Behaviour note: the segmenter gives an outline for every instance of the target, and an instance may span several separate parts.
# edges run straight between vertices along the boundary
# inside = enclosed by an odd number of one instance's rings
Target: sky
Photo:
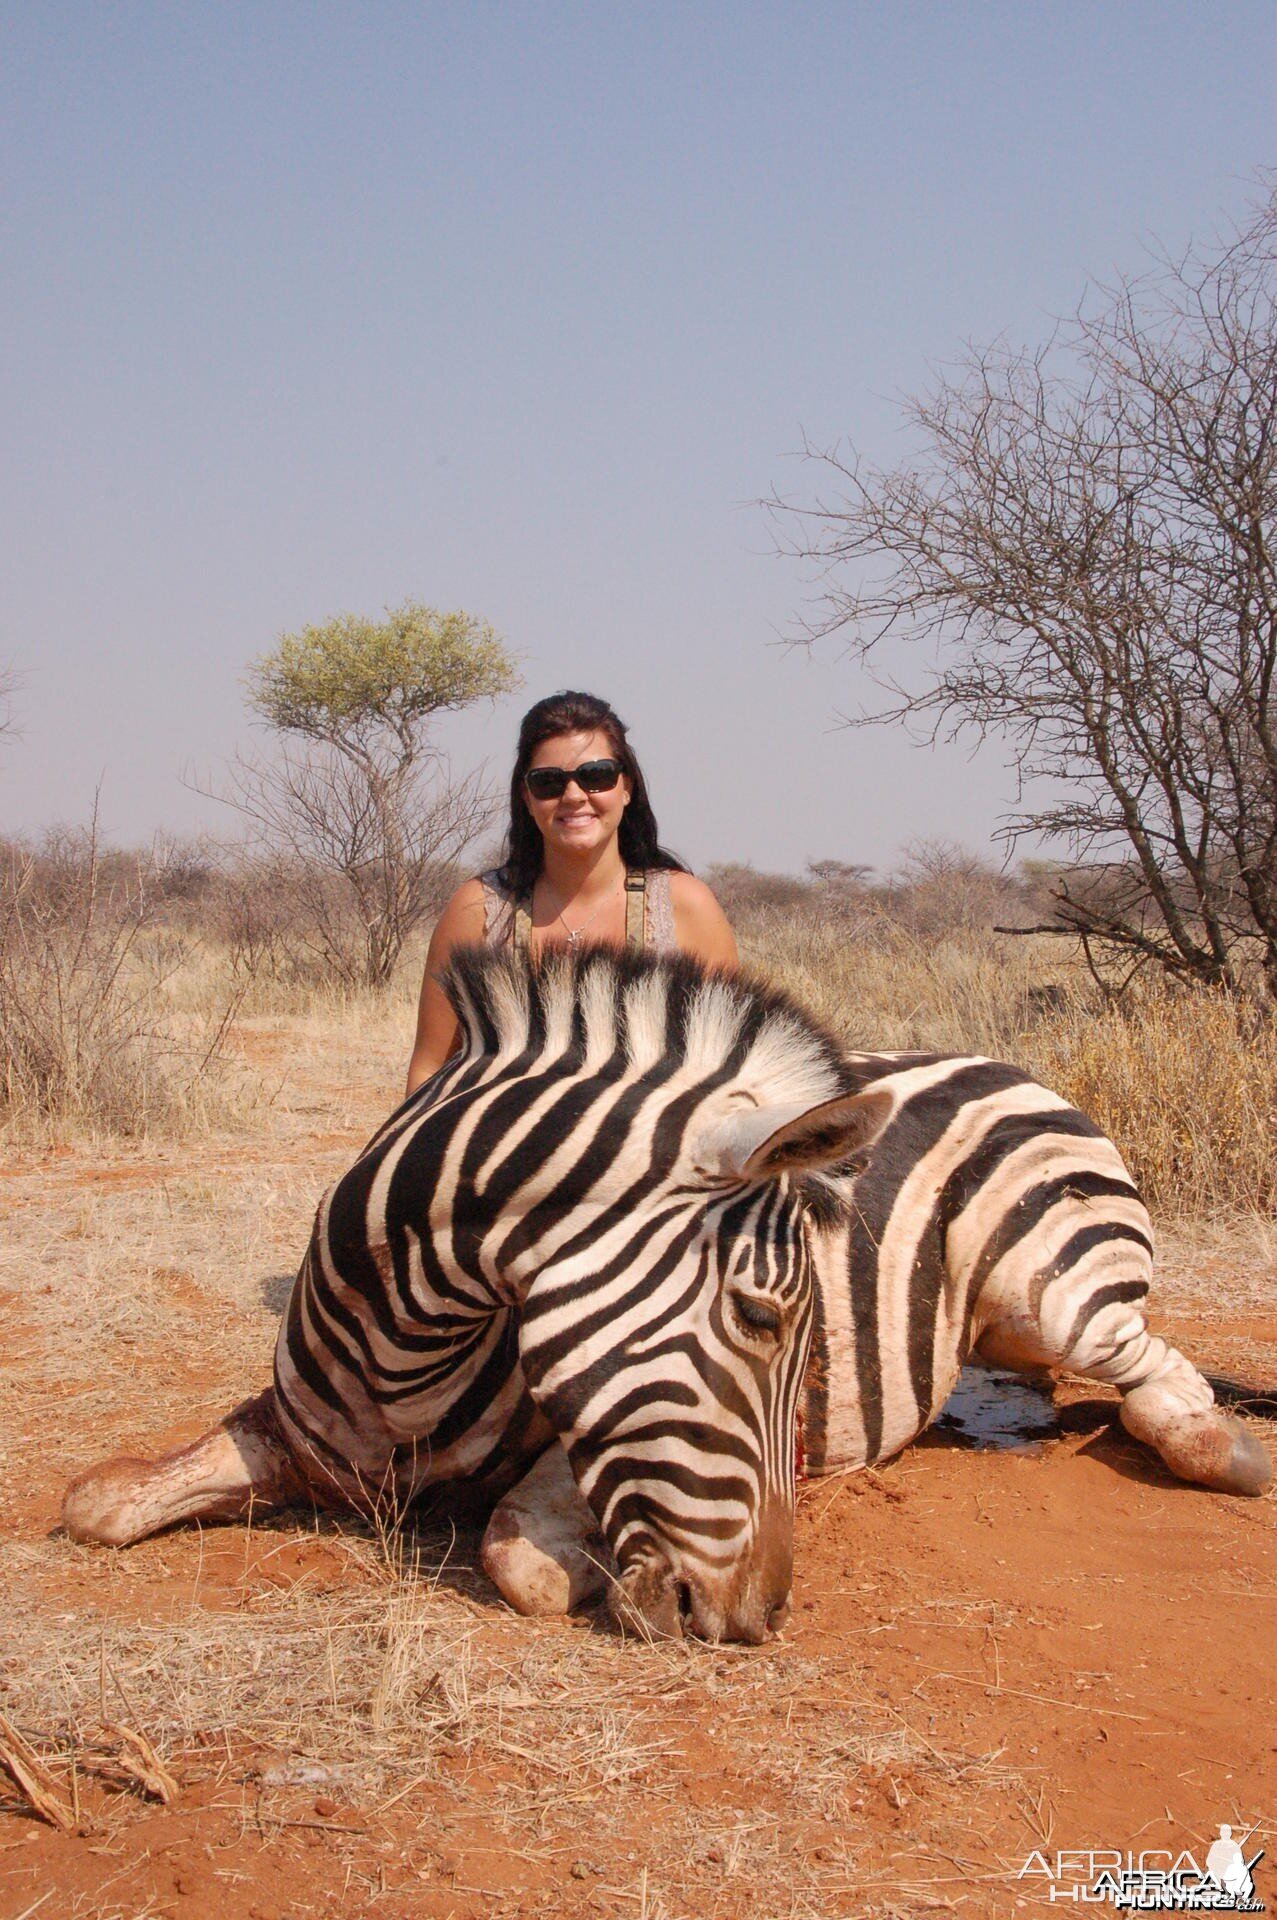
[[[971,339],[1038,340],[1093,277],[1140,266],[1153,239],[1177,248],[1246,210],[1257,169],[1274,161],[1277,10],[1267,0],[897,4],[558,4],[47,4],[0,6],[0,661],[19,672],[18,739],[0,744],[0,832],[85,820],[96,791],[112,839],[230,830],[228,817],[184,783],[265,742],[243,705],[246,665],[303,624],[416,599],[488,618],[520,659],[523,693],[439,724],[455,765],[507,769],[522,707],[562,685],[602,692],[630,725],[666,841],[698,866],[731,859],[788,871],[825,857],[887,867],[910,840],[948,838],[985,852],[1016,787],[1001,750],[919,749],[897,731],[845,728],[867,690],[833,641],[810,654],[787,645],[808,589],[795,562],[777,556],[760,498],[811,498],[820,480],[797,449],[847,440],[878,461],[908,454],[899,402]]]

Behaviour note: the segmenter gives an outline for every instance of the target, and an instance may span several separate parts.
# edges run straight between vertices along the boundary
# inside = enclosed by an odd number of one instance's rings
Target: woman
[[[443,911],[430,942],[407,1084],[409,1094],[437,1071],[458,1044],[459,1026],[438,981],[455,946],[470,943],[520,947],[535,955],[545,950],[598,944],[690,953],[708,965],[735,971],[740,961],[731,929],[713,893],[658,844],[657,827],[640,768],[628,745],[625,728],[607,702],[582,692],[562,692],[536,703],[523,718],[511,786],[511,811],[504,865],[460,886]]]

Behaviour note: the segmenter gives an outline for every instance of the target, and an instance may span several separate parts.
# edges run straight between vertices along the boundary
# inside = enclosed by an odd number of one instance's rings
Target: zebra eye
[[[753,1295],[733,1290],[732,1301],[736,1313],[749,1329],[778,1336],[782,1326],[782,1317],[775,1307]]]

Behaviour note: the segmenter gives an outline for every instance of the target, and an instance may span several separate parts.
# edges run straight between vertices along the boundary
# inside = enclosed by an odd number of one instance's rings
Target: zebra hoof
[[[1250,1497],[1263,1495],[1273,1483],[1273,1467],[1264,1445],[1238,1420],[1211,1410],[1159,1417],[1138,1404],[1136,1392],[1123,1402],[1120,1418],[1134,1437],[1153,1447],[1177,1477],[1212,1490]]]
[[[482,1543],[480,1561],[484,1572],[512,1608],[525,1617],[551,1617],[567,1613],[571,1600],[571,1587],[567,1570],[516,1533],[508,1538],[494,1537],[490,1526]]]
[[[606,1577],[584,1552],[575,1550],[552,1552],[524,1535],[513,1518],[498,1512],[485,1533],[479,1559],[485,1573],[515,1612],[530,1617],[558,1616],[599,1595]],[[600,1539],[599,1552],[607,1552]]]
[[[63,1500],[62,1523],[66,1534],[77,1543],[121,1547],[133,1544],[147,1530],[134,1511],[131,1497],[152,1466],[150,1461],[124,1456],[115,1458],[83,1473],[69,1487]]]
[[[522,1615],[536,1617],[560,1615],[599,1596],[607,1582],[610,1554],[592,1513],[576,1485],[562,1449],[554,1443],[494,1509],[481,1544],[479,1563],[507,1602]]]
[[[1228,1485],[1223,1490],[1254,1497],[1265,1494],[1273,1483],[1273,1465],[1267,1450],[1255,1435],[1234,1417],[1222,1417],[1222,1423],[1232,1435]]]

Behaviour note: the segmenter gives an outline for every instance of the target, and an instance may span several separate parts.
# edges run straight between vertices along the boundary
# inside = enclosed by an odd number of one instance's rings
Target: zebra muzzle
[[[611,1610],[622,1630],[638,1632],[642,1637],[680,1639],[689,1636],[708,1642],[736,1641],[757,1645],[784,1626],[790,1614],[788,1565],[782,1578],[769,1578],[759,1567],[746,1567],[722,1577],[693,1576],[657,1558],[645,1558],[629,1568],[612,1588]]]

